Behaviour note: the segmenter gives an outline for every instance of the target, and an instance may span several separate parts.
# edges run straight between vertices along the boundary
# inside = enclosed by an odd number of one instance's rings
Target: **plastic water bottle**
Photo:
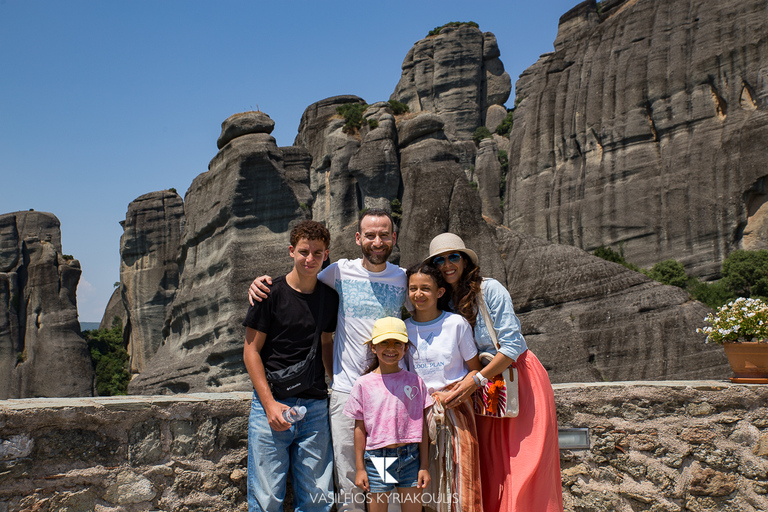
[[[306,413],[306,407],[297,405],[283,411],[283,418],[289,423],[294,423],[299,421],[303,418]]]

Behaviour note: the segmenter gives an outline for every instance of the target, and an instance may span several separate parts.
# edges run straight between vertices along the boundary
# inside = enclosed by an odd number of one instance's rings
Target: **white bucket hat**
[[[463,253],[476,265],[478,265],[478,258],[476,253],[470,249],[466,248],[465,244],[461,238],[455,234],[446,232],[435,237],[432,240],[429,247],[429,251],[430,255],[424,260],[430,262],[437,255],[447,252],[459,252]]]

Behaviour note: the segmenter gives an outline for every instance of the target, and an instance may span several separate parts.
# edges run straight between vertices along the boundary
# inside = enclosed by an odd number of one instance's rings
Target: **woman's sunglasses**
[[[446,257],[442,256],[438,256],[433,259],[432,262],[436,267],[442,267],[446,262]],[[457,253],[453,253],[447,256],[447,260],[456,265],[461,259],[461,254]]]

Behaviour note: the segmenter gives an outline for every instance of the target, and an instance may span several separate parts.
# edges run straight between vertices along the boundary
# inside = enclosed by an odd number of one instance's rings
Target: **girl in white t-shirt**
[[[376,357],[373,368],[355,381],[343,412],[355,420],[354,438],[356,469],[355,485],[369,492],[366,501],[369,512],[386,512],[388,505],[387,495],[392,489],[397,488],[402,512],[420,512],[422,508],[421,494],[430,481],[428,466],[428,439],[424,418],[425,412],[433,402],[421,378],[416,374],[403,369],[399,365],[407,350],[409,343],[406,327],[401,318],[387,317],[377,320],[374,324],[370,346]]]
[[[461,503],[461,510],[481,510],[482,497],[479,479],[480,475],[477,438],[473,411],[470,402],[465,402],[451,409],[444,409],[443,403],[450,390],[470,372],[474,373],[482,369],[470,324],[462,316],[448,312],[445,283],[440,271],[429,263],[424,262],[407,269],[408,295],[414,309],[411,317],[405,321],[409,338],[417,347],[410,356],[413,370],[423,379],[428,391],[436,401],[428,417],[431,441],[437,456],[430,456],[430,472],[433,477],[430,497],[433,504],[424,503],[438,510],[454,510],[457,504]]]

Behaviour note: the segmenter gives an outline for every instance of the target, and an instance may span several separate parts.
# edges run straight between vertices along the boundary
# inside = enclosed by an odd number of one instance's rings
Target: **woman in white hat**
[[[513,418],[498,418],[476,415],[477,434],[480,441],[480,462],[484,512],[563,512],[559,458],[558,433],[553,390],[546,371],[534,354],[528,348],[520,330],[520,323],[514,312],[511,298],[505,287],[494,279],[481,277],[476,253],[466,247],[462,239],[453,233],[444,233],[431,240],[428,260],[440,270],[448,285],[453,309],[466,318],[473,328],[478,351],[493,354],[492,361],[477,374],[468,375],[446,400],[446,406],[451,407],[469,398],[474,391],[511,365],[518,369],[519,415]],[[480,309],[482,302],[486,304],[500,348],[498,352]]]

